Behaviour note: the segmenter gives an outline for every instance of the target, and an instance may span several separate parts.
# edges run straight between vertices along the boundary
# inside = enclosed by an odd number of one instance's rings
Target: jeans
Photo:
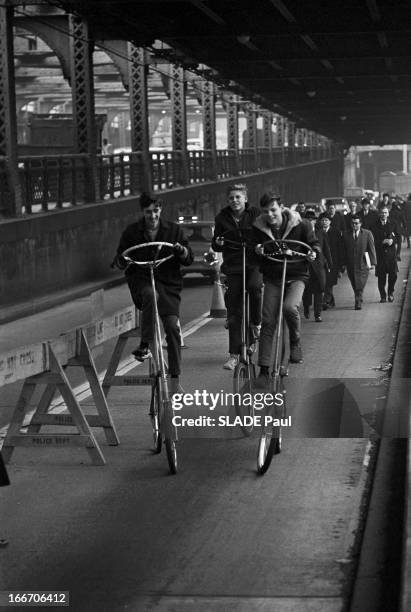
[[[178,323],[178,317],[175,315],[163,315],[161,318],[166,336],[168,359],[168,373],[173,376],[181,374],[181,358],[180,331]],[[140,291],[138,296],[132,293],[133,300],[137,307],[141,309],[141,342],[150,345],[152,344],[154,335],[154,320],[153,293],[151,285],[145,285]]]
[[[240,353],[241,343],[242,301],[242,274],[228,274],[227,277],[228,288],[225,297],[225,302],[227,310],[228,325],[229,331],[229,354],[236,354]],[[261,322],[262,284],[262,276],[256,267],[246,269],[246,287],[249,294],[249,301],[250,323],[258,326]]]
[[[273,283],[270,279],[264,278],[264,293],[262,319],[262,325],[259,344],[259,366],[270,366],[274,334],[277,320],[280,301],[281,285]],[[290,342],[294,343],[300,340],[300,335],[301,323],[299,309],[305,286],[304,282],[300,280],[286,282],[285,286],[283,312],[289,329]]]

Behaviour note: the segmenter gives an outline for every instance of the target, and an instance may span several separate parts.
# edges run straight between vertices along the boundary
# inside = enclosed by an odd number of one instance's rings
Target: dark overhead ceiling
[[[88,17],[95,37],[131,40],[138,45],[151,45],[156,38],[179,50],[187,65],[206,64],[217,71],[217,82],[238,84],[245,97],[252,98],[261,106],[287,116],[300,127],[308,128],[345,144],[388,144],[411,143],[411,3],[394,0],[58,0],[50,0],[50,4],[59,5]]]

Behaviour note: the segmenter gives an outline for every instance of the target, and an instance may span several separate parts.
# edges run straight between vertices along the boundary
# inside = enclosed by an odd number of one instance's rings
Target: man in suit
[[[343,237],[344,249],[344,262],[346,266],[348,276],[354,291],[355,299],[355,310],[361,310],[363,299],[363,291],[367,282],[370,269],[367,264],[367,252],[371,268],[375,266],[377,262],[373,234],[368,230],[361,228],[361,221],[358,215],[352,218],[352,228],[344,233]]]
[[[396,251],[396,239],[395,226],[389,219],[389,210],[385,207],[380,210],[380,218],[373,230],[377,259],[376,273],[380,295],[380,302],[384,304],[387,300],[386,284],[388,275],[388,302],[394,302],[394,289],[397,278],[398,269]]]

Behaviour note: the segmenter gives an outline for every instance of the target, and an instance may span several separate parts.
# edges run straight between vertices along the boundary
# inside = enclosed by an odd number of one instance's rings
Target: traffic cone
[[[209,316],[215,318],[226,318],[227,314],[224,299],[224,293],[222,284],[220,279],[220,275],[218,275],[216,281],[214,282],[212,298]]]

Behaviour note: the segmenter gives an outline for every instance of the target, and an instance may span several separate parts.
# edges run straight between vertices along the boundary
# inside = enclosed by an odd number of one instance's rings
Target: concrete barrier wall
[[[139,215],[138,197],[132,197],[86,205],[12,220],[5,220],[0,223],[0,307],[23,301],[34,300],[51,292],[65,289],[82,282],[93,281],[110,277],[113,273],[109,266],[114,255],[122,230]],[[271,189],[281,194],[286,202],[290,204],[299,200],[315,201],[325,196],[339,195],[341,188],[342,164],[339,159],[325,162],[312,163],[290,168],[251,175],[161,192],[164,203],[164,217],[176,221],[179,212],[190,212],[204,219],[213,219],[215,215],[225,204],[227,185],[244,182],[248,185],[250,202],[257,205],[262,193]]]

